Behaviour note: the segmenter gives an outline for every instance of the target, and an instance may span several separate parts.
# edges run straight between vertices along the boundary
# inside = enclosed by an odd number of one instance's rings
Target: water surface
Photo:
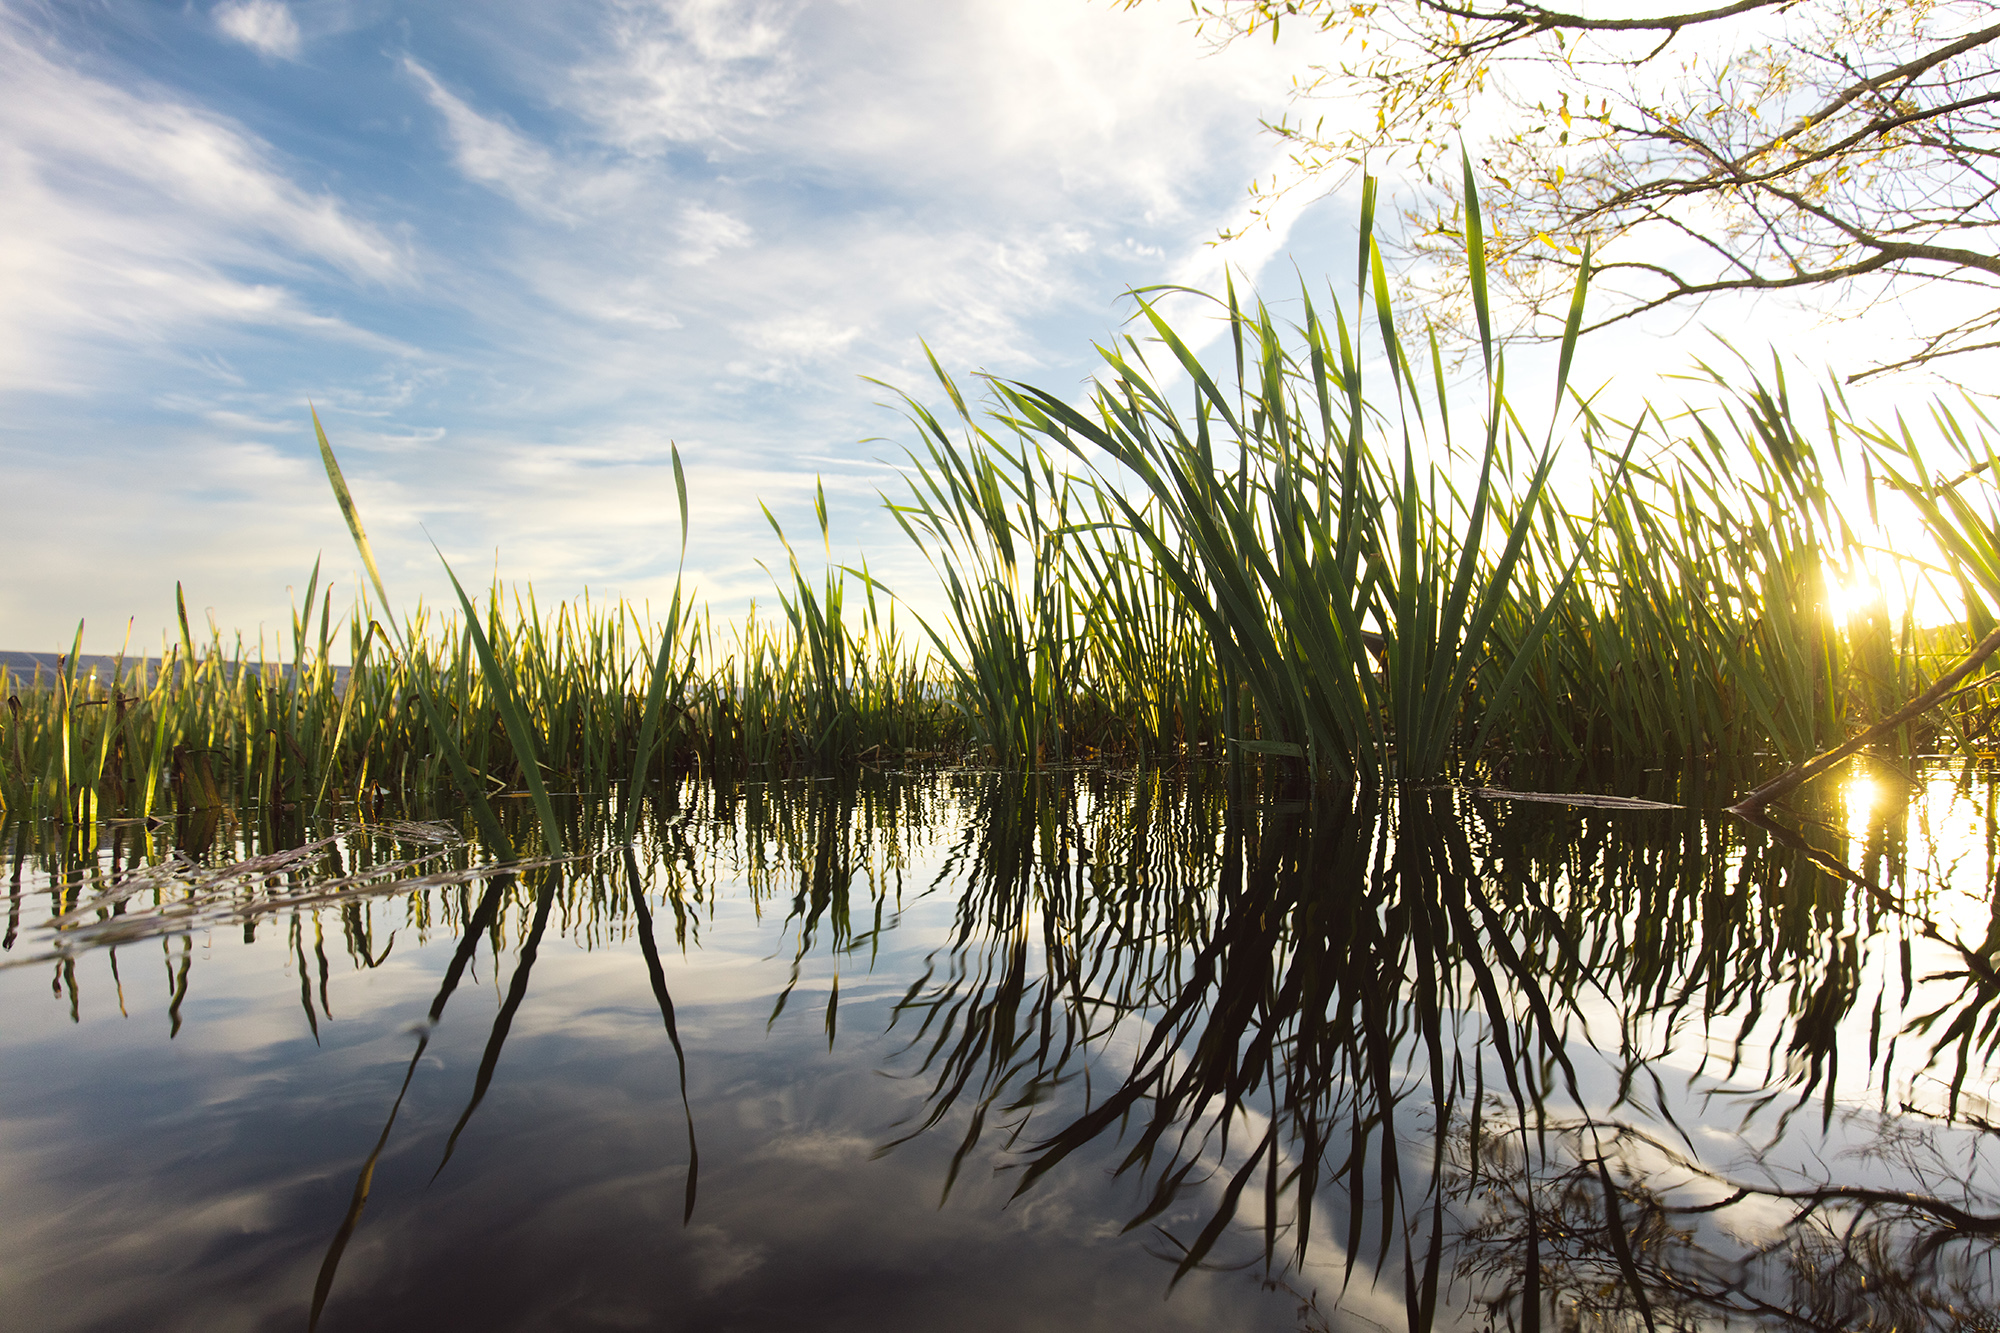
[[[955,1328],[1977,1327],[1995,1318],[2000,1189],[1988,1158],[1996,952],[1994,782],[1980,772],[1933,765],[1914,783],[1858,771],[1771,830],[1695,811],[1575,808],[1438,791],[1270,798],[1212,771],[1021,778],[972,773],[685,788],[630,850],[608,845],[601,806],[570,808],[571,860],[499,871],[448,810],[349,811],[318,826],[254,811],[105,829],[86,854],[53,830],[15,831],[0,996],[0,1214],[9,1237],[0,1304],[19,1328]]]

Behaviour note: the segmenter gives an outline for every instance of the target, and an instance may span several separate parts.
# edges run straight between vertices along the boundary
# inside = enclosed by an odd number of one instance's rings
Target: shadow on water
[[[670,913],[673,952],[692,956],[725,883],[783,915],[790,976],[770,998],[766,1030],[824,978],[826,1048],[837,1044],[843,970],[872,976],[913,903],[948,906],[949,931],[897,985],[885,1069],[913,1093],[900,1125],[859,1124],[883,1158],[942,1135],[940,1205],[976,1170],[999,1171],[1017,1201],[1107,1159],[1130,1193],[1116,1226],[1141,1235],[1172,1287],[1197,1270],[1248,1266],[1298,1298],[1302,1326],[1336,1328],[1354,1284],[1395,1299],[1407,1328],[2000,1328],[2000,1183],[1990,1167],[1989,1065],[2000,1037],[2000,910],[1992,894],[2000,824],[1990,775],[1940,769],[1908,791],[1893,781],[1831,789],[1789,823],[1748,823],[1696,812],[1569,809],[1439,789],[1279,799],[1201,769],[1181,774],[945,775],[690,789],[631,846],[501,870],[438,821],[376,825],[388,842],[361,856],[340,830],[229,860],[230,832],[207,822],[164,851],[114,850],[111,868],[47,866],[54,912],[22,926],[21,846],[14,848],[7,960],[67,966],[80,951],[286,917],[313,1040],[331,1012],[322,919],[341,919],[349,953],[378,967],[394,940],[375,941],[360,907],[400,895],[459,939],[317,1273],[308,1324],[317,1328],[433,1031],[482,945],[515,938],[513,972],[432,1179],[473,1136],[552,922],[569,938],[634,940],[675,1064],[687,1143],[683,1227],[697,1219],[700,1045],[684,1046],[654,918]],[[611,820],[585,806],[571,810],[570,847],[593,847]]]

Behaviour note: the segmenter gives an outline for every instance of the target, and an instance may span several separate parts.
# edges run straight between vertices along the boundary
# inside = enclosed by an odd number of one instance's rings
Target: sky
[[[1259,130],[1312,50],[1307,36],[1211,51],[1167,0],[1128,11],[1101,0],[498,0],[474,6],[401,5],[382,0],[0,1],[0,467],[9,501],[0,533],[0,648],[66,649],[83,618],[87,652],[158,645],[182,583],[193,619],[276,640],[316,558],[342,609],[357,587],[357,564],[316,454],[307,405],[317,408],[352,486],[399,610],[448,595],[439,552],[470,582],[532,583],[538,598],[664,598],[680,560],[670,447],[684,458],[691,506],[687,572],[718,614],[739,614],[783,557],[762,505],[812,554],[814,485],[825,484],[837,561],[858,561],[921,602],[926,569],[881,506],[904,450],[919,442],[884,385],[937,399],[924,348],[955,375],[997,374],[1080,395],[1101,342],[1122,330],[1132,287],[1172,281],[1216,290],[1225,267],[1275,292],[1351,271],[1356,192],[1301,192],[1234,243],[1214,240],[1247,217],[1245,184],[1281,168],[1282,150]],[[1683,369],[1658,326],[1603,340],[1578,366]]]

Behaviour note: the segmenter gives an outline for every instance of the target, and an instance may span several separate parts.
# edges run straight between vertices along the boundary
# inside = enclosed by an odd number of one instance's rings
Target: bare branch
[[[1741,0],[1737,3],[1709,10],[1648,18],[1600,19],[1548,9],[1539,5],[1507,3],[1494,10],[1440,3],[1435,0],[1421,0],[1422,7],[1437,13],[1471,22],[1519,25],[1533,31],[1569,30],[1586,31],[1648,31],[1665,30],[1672,32],[1765,9],[1788,7],[1797,0]]]
[[[1428,179],[1472,124],[1492,127],[1483,151],[1488,270],[1531,320],[1564,301],[1574,265],[1558,257],[1593,242],[1604,273],[1644,280],[1621,292],[1598,286],[1622,302],[1596,325],[1729,292],[1799,295],[1829,285],[1854,300],[1910,299],[1914,283],[1985,284],[2000,276],[2000,175],[1986,165],[2000,153],[2000,0],[1756,0],[1643,16],[1600,18],[1526,0],[1388,0],[1354,5],[1325,0],[1205,0],[1195,13],[1236,38],[1299,22],[1367,39],[1358,66],[1316,66],[1299,85],[1301,99],[1354,96],[1375,112],[1373,130],[1287,117],[1266,127],[1290,145],[1303,182],[1341,176],[1363,160],[1404,159]],[[1453,168],[1435,178],[1436,222],[1414,225],[1403,248],[1433,288],[1426,310],[1462,310],[1466,303]],[[1915,348],[1896,349],[1873,373],[1993,349],[1963,326],[1941,327],[1916,308]],[[1704,53],[1674,46],[1683,31],[1715,33]],[[1260,210],[1295,187],[1274,182],[1253,195]]]

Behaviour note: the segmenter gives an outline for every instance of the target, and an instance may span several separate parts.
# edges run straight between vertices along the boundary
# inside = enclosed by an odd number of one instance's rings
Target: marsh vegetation
[[[191,633],[128,670],[8,681],[0,792],[10,819],[72,827],[232,799],[313,812],[373,793],[538,791],[645,792],[689,773],[724,781],[924,758],[1024,770],[1086,761],[1149,765],[1248,759],[1335,784],[1490,778],[1582,790],[1651,768],[1713,775],[1719,784],[1807,757],[1890,712],[1957,663],[1991,630],[2000,601],[2000,512],[1993,507],[1993,449],[1977,404],[1933,403],[1925,428],[1855,421],[1831,388],[1801,411],[1778,363],[1706,368],[1713,405],[1609,420],[1569,384],[1588,284],[1579,280],[1554,382],[1527,402],[1507,389],[1504,348],[1481,344],[1471,386],[1450,380],[1438,344],[1406,346],[1369,226],[1370,190],[1353,305],[1302,290],[1290,322],[1231,291],[1211,314],[1225,321],[1217,372],[1142,292],[1131,336],[1109,347],[1089,401],[994,379],[981,406],[935,363],[941,412],[911,395],[907,490],[884,499],[938,580],[921,618],[863,568],[813,568],[776,524],[775,606],[720,625],[679,585],[661,616],[624,602],[540,606],[527,589],[394,614],[383,584],[338,615],[313,570],[286,643],[259,646]],[[1978,676],[1889,739],[1898,755],[1971,750],[1990,739],[2000,697]],[[323,432],[324,456],[371,571],[364,530]],[[832,550],[823,495],[818,545]]]

